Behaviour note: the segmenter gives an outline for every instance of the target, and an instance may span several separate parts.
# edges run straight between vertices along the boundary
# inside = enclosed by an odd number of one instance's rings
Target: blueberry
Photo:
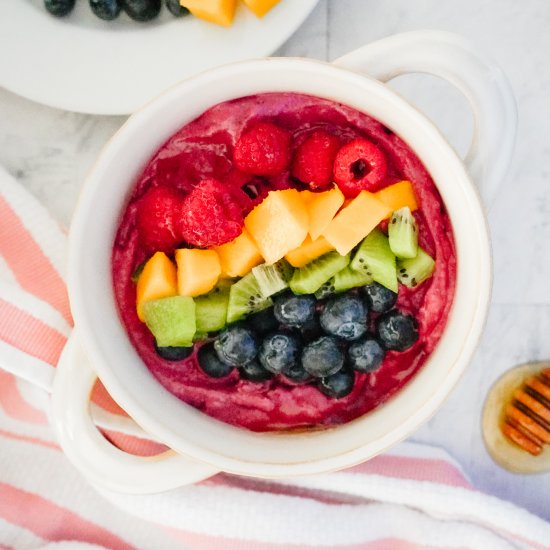
[[[385,352],[377,340],[372,335],[367,336],[355,342],[349,346],[347,354],[348,356],[348,365],[355,370],[361,372],[374,372],[379,369],[384,358]]]
[[[316,315],[314,318],[307,322],[300,328],[300,332],[302,336],[303,341],[307,343],[317,339],[323,335],[324,333],[320,324],[319,319]]]
[[[162,358],[169,361],[180,361],[188,357],[192,353],[194,348],[193,346],[185,347],[179,347],[171,346],[159,347],[155,342],[155,350],[158,355]]]
[[[404,314],[397,310],[393,310],[384,314],[378,319],[377,328],[379,338],[385,348],[389,350],[403,351],[411,347],[418,340],[418,325],[416,319],[409,315]]]
[[[233,326],[224,330],[219,334],[214,343],[214,347],[221,361],[231,366],[239,366],[244,365],[256,357],[258,350],[256,339],[252,331],[242,326]]]
[[[368,310],[362,299],[353,295],[345,294],[329,300],[320,316],[320,322],[322,327],[326,333],[351,341],[355,340],[362,336],[367,330],[367,316]]]
[[[316,300],[314,296],[308,295],[299,295],[287,294],[279,297],[275,301],[274,312],[276,319],[281,323],[293,327],[299,327],[313,319],[315,312]]]
[[[296,362],[288,367],[283,368],[282,373],[288,380],[296,384],[300,384],[309,382],[313,377],[304,369],[302,364],[298,360]]]
[[[120,14],[121,8],[119,0],[88,0],[92,11],[97,17],[107,21],[115,19]]]
[[[263,335],[276,330],[280,324],[274,316],[274,309],[271,307],[252,314],[247,319],[247,325],[258,334]]]
[[[266,337],[261,344],[259,354],[259,360],[263,367],[274,374],[281,374],[285,369],[288,373],[299,361],[300,349],[301,348],[299,338],[294,334],[282,332],[274,332]]]
[[[327,396],[333,398],[341,398],[350,394],[353,389],[355,380],[355,376],[353,371],[346,369],[341,369],[340,371],[330,376],[321,379],[318,384],[318,389]]]
[[[254,382],[262,382],[272,378],[273,374],[268,371],[256,360],[253,360],[238,368],[242,379],[248,380]]]
[[[122,7],[128,15],[128,16],[137,21],[142,22],[148,21],[154,18],[159,14],[161,7],[161,0],[121,0]]]
[[[200,348],[197,354],[198,362],[199,366],[204,373],[213,378],[221,378],[227,376],[233,371],[233,367],[221,361],[212,343],[207,343]]]
[[[377,313],[382,313],[388,311],[393,308],[397,300],[398,294],[378,283],[374,282],[374,283],[364,286],[363,290],[370,310]]]
[[[190,13],[188,9],[180,5],[179,0],[166,0],[166,7],[174,16],[179,17],[187,15]]]
[[[344,355],[340,348],[336,339],[329,336],[324,336],[306,345],[303,350],[301,358],[303,369],[314,377],[319,378],[327,377],[339,371],[342,367],[344,363]]]
[[[48,12],[55,16],[60,17],[67,15],[71,12],[75,4],[75,0],[44,0],[44,5]]]

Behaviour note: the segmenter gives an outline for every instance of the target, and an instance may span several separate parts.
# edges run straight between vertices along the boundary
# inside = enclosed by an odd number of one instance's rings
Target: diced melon
[[[353,248],[384,219],[391,214],[392,209],[385,205],[372,194],[366,191],[361,191],[357,197],[353,200],[335,216],[323,233],[323,235],[332,246],[342,255],[349,253]]]
[[[308,235],[302,245],[286,254],[285,259],[294,267],[301,268],[313,260],[321,256],[334,249],[334,248],[324,237],[320,237],[314,241]]]
[[[177,283],[176,268],[172,262],[164,252],[156,252],[145,264],[137,282],[136,293],[136,304],[138,317],[143,323],[145,320],[143,309],[143,304],[149,301],[172,296],[177,295]]]
[[[243,0],[244,4],[258,17],[262,17],[274,7],[280,0]]]
[[[206,293],[213,289],[217,282],[221,274],[221,269],[219,257],[215,250],[188,249],[177,249],[175,255],[177,266],[177,282],[178,294],[192,297],[201,295]]]
[[[194,16],[207,21],[224,26],[230,26],[233,20],[236,6],[236,0],[180,0],[180,4],[191,12]]]
[[[271,191],[268,195],[246,218],[244,222],[246,228],[254,240],[265,261],[269,264],[274,263],[282,258],[290,251],[300,246],[307,236],[309,225],[308,213],[299,192],[293,188],[288,190]]]
[[[320,236],[332,220],[344,202],[344,196],[339,188],[335,187],[330,190],[314,194],[307,205],[309,216],[309,234],[314,241]]]
[[[390,208],[390,213],[405,207],[408,207],[412,211],[416,210],[418,206],[412,183],[406,180],[404,180],[388,186],[375,193],[375,195],[379,200]]]
[[[232,241],[223,245],[213,248],[218,253],[221,265],[222,275],[228,277],[241,277],[250,272],[252,268],[263,262],[263,258],[260,253],[255,243],[245,228],[240,235]]]
[[[308,205],[310,202],[317,194],[309,190],[302,190],[301,192],[300,190],[300,195],[304,203],[304,204]]]

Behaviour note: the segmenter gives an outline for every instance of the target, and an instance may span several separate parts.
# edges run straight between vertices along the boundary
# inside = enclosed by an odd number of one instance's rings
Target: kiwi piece
[[[148,260],[146,260],[138,264],[138,265],[134,270],[132,273],[131,278],[132,282],[137,283],[138,280]]]
[[[336,293],[343,292],[359,286],[362,286],[373,283],[373,278],[362,271],[357,271],[353,269],[348,265],[348,266],[336,274],[333,279],[333,285]]]
[[[411,259],[400,259],[397,263],[397,274],[399,282],[410,288],[414,288],[430,277],[433,273],[435,268],[435,262],[432,257],[425,252],[420,246],[418,249],[416,257]]]
[[[332,278],[325,282],[314,294],[316,298],[320,300],[328,297],[336,293],[334,286],[334,276]]]
[[[396,267],[396,258],[390,247],[388,238],[378,229],[374,229],[361,243],[350,264],[351,268],[356,271],[360,271],[370,277],[375,281],[396,293],[398,292],[398,285]]]
[[[197,332],[204,333],[213,332],[223,329],[226,325],[230,288],[229,284],[219,283],[212,291],[207,294],[199,296],[194,299],[196,310],[196,328]]]
[[[262,310],[274,304],[270,298],[264,298],[261,292],[257,281],[252,272],[251,272],[232,285],[229,292],[229,300],[227,312],[227,323],[231,323],[236,321],[251,313]]]
[[[397,258],[412,258],[416,257],[418,246],[418,229],[416,221],[408,206],[395,211],[392,215],[388,228],[390,248]]]
[[[264,298],[268,298],[274,294],[288,288],[288,282],[291,278],[293,273],[293,269],[287,261],[282,259],[272,265],[262,264],[252,268],[252,272],[258,284],[261,293]]]
[[[159,347],[187,347],[192,345],[194,335],[196,331],[195,308],[195,304],[192,298],[184,296],[174,296],[145,302],[143,306],[143,311],[146,324],[154,336]]]
[[[295,270],[289,284],[291,290],[296,294],[312,294],[318,291],[321,286],[349,264],[350,258],[349,254],[343,256],[334,250],[314,260],[303,267]]]

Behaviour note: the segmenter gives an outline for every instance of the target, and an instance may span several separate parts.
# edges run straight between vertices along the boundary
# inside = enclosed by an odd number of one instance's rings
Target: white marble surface
[[[550,132],[550,64],[547,57],[550,52],[550,3],[546,0],[414,0],[321,0],[317,8],[301,28],[279,51],[280,55],[304,56],[330,60],[370,41],[400,31],[428,28],[456,31],[468,37],[497,60],[510,78],[519,105],[519,135],[511,170],[489,215],[494,247],[495,275],[493,302],[486,331],[476,356],[460,384],[437,415],[415,434],[413,439],[443,446],[458,459],[478,487],[519,504],[550,520],[550,474],[533,477],[509,474],[495,465],[485,452],[480,433],[480,412],[486,392],[498,375],[520,361],[550,358],[550,260],[545,260],[550,240],[550,147],[548,139]],[[61,223],[68,225],[83,178],[102,146],[124,121],[124,117],[104,117],[75,114],[40,106],[0,89],[0,162],[46,205]],[[460,153],[465,151],[473,124],[466,102],[455,90],[435,78],[415,75],[400,78],[394,85],[436,121]]]

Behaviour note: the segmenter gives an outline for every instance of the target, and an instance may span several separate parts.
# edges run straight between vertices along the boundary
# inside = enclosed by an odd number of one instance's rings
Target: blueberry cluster
[[[387,350],[403,351],[411,347],[418,338],[417,322],[414,318],[394,308],[398,295],[375,283],[322,301],[313,296],[288,293],[277,296],[273,307],[252,315],[244,321],[226,328],[211,342],[204,344],[198,352],[199,367],[209,376],[219,378],[226,376],[237,368],[242,379],[263,383],[276,375],[289,384],[315,384],[322,393],[332,398],[341,398],[352,392],[356,372],[363,373],[375,372],[380,368]]]

